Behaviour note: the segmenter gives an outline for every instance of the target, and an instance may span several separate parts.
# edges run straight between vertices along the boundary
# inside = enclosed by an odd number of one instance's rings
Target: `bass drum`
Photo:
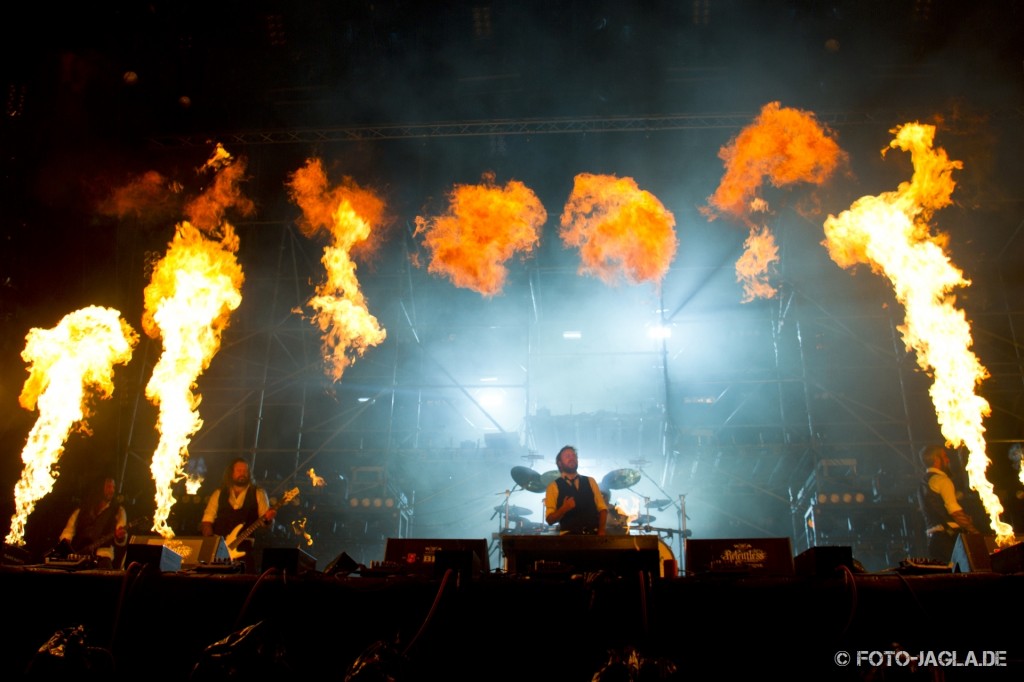
[[[659,537],[658,541],[659,557],[659,569],[660,577],[665,578],[674,578],[678,577],[678,565],[676,561],[675,556],[669,544]]]

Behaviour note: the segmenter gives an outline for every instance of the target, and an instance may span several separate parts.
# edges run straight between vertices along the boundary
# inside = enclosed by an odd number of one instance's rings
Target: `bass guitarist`
[[[226,467],[222,486],[213,492],[210,497],[201,521],[201,533],[205,536],[228,536],[238,527],[246,528],[258,521],[268,526],[276,515],[276,510],[271,508],[266,490],[252,484],[248,461],[243,458],[236,458]],[[252,573],[255,567],[250,550],[253,543],[253,539],[247,539],[239,549],[243,551],[247,571]]]
[[[115,564],[115,550],[124,548],[127,541],[127,521],[125,509],[115,498],[116,486],[114,477],[106,477],[99,480],[84,498],[81,506],[72,513],[60,537],[58,548],[63,554],[92,555],[96,558],[98,567],[111,569]]]

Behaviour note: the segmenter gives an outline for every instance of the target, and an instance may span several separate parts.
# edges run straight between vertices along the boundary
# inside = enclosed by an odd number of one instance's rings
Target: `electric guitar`
[[[261,517],[248,526],[243,529],[244,524],[239,524],[224,538],[230,558],[233,561],[238,559],[245,555],[246,551],[239,551],[238,546],[252,535],[257,530],[265,525],[262,515]],[[285,492],[278,502],[271,506],[271,510],[276,510],[292,501],[300,492],[298,486]]]
[[[104,535],[87,545],[80,548],[76,551],[72,550],[73,542],[68,544],[66,551],[55,550],[50,554],[62,554],[67,555],[72,554],[78,556],[92,556],[100,548],[108,546],[116,537],[116,530]],[[151,517],[145,516],[136,519],[125,526],[126,540],[135,531],[141,530],[151,522]]]

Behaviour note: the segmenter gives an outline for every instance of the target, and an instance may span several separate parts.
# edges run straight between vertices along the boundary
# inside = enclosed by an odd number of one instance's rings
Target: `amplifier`
[[[705,539],[687,539],[685,546],[685,566],[687,575],[700,575],[705,574],[747,576],[792,576],[794,572],[794,563],[790,537],[780,538]]]

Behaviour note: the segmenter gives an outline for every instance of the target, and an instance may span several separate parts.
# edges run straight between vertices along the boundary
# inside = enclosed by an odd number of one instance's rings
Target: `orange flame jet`
[[[774,263],[779,261],[778,248],[773,235],[766,225],[760,229],[751,227],[748,237],[744,244],[744,252],[736,264],[737,281],[743,285],[744,291],[744,296],[741,302],[748,303],[757,298],[771,298],[777,293],[777,289],[768,282],[768,268]]]
[[[39,416],[29,435],[22,453],[23,472],[15,487],[15,512],[5,542],[23,546],[25,525],[35,503],[51,491],[59,472],[57,467],[67,438],[73,428],[88,434],[89,400],[94,397],[109,398],[113,391],[113,369],[115,364],[128,364],[139,336],[114,309],[91,306],[68,314],[51,330],[35,328],[29,331],[22,357],[31,367],[18,402],[27,410],[39,409]]]
[[[748,224],[750,228],[744,252],[736,266],[737,280],[744,285],[744,304],[756,298],[771,298],[778,292],[768,281],[769,266],[778,261],[778,250],[773,236],[767,226],[758,228],[751,224],[750,213],[768,211],[767,201],[757,195],[766,179],[775,187],[783,187],[801,182],[819,185],[828,180],[845,156],[827,129],[823,128],[812,114],[772,102],[763,107],[758,117],[718,153],[727,169],[720,183],[701,212],[711,220],[722,212]]]
[[[539,231],[547,219],[547,212],[533,191],[519,181],[510,181],[503,187],[496,186],[494,174],[486,174],[481,185],[456,185],[449,195],[450,205],[445,215],[430,219],[418,216],[416,220],[416,234],[425,234],[425,245],[433,255],[427,271],[446,275],[457,287],[470,289],[490,298],[502,291],[507,275],[505,263],[515,255],[530,253],[539,242]]]
[[[237,186],[244,170],[244,164],[234,162],[219,145],[214,155],[203,170],[215,169],[219,172],[212,186],[185,209],[192,220],[180,223],[164,257],[156,264],[144,293],[145,305],[142,327],[149,337],[162,339],[163,350],[146,387],[146,397],[160,408],[156,427],[161,435],[150,466],[156,486],[156,507],[152,529],[168,539],[175,535],[166,520],[174,503],[173,484],[186,477],[185,467],[188,457],[188,443],[203,424],[198,412],[200,397],[194,393],[198,376],[207,369],[218,350],[231,313],[240,306],[243,274],[236,257],[239,241],[232,225],[223,220],[224,211],[232,205],[244,212],[252,211],[252,204],[240,194]]]
[[[999,519],[1003,509],[984,473],[990,462],[986,454],[983,420],[990,412],[989,403],[974,390],[989,374],[970,348],[973,342],[964,312],[956,308],[952,289],[971,284],[945,254],[946,237],[931,234],[928,223],[934,211],[949,205],[955,184],[951,174],[963,164],[949,159],[943,148],[933,148],[935,126],[911,122],[894,130],[895,137],[888,147],[910,152],[914,170],[912,180],[900,184],[897,190],[860,198],[837,217],[830,215],[824,224],[825,244],[834,262],[847,269],[861,262],[891,281],[897,298],[905,306],[905,324],[899,328],[907,347],[915,351],[918,365],[932,376],[931,396],[943,437],[955,447],[967,446],[968,454],[967,469],[970,487],[978,492],[1000,545],[1013,541],[1013,528]]]
[[[610,285],[621,276],[631,283],[651,282],[660,283],[666,274],[675,255],[678,243],[674,228],[675,218],[654,195],[639,188],[634,179],[584,173],[576,176],[573,190],[563,210],[560,234],[565,245],[580,248],[581,261],[580,274],[593,273]]]
[[[360,188],[350,180],[338,187],[329,190],[325,172],[319,159],[310,159],[306,166],[293,174],[289,186],[292,199],[303,211],[302,229],[309,237],[325,231],[332,236],[332,244],[325,247],[321,261],[325,267],[326,277],[307,304],[315,310],[314,322],[322,333],[322,353],[333,381],[340,381],[346,369],[369,348],[385,341],[386,332],[370,312],[356,276],[356,265],[352,258],[353,251],[367,244],[374,228],[384,223],[384,202],[368,190]]]

